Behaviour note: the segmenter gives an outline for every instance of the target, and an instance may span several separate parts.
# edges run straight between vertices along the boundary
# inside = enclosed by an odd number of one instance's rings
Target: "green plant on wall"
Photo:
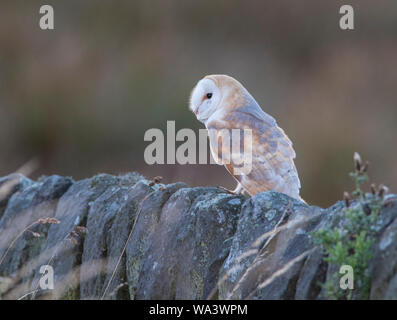
[[[387,187],[381,185],[377,188],[373,183],[370,187],[371,193],[365,193],[362,188],[364,183],[368,182],[368,178],[367,171],[369,162],[363,163],[358,153],[354,153],[354,170],[350,175],[355,185],[355,189],[351,194],[344,192],[345,207],[342,212],[342,214],[337,216],[336,226],[329,228],[325,227],[320,229],[313,234],[313,239],[316,244],[321,246],[325,253],[325,261],[332,265],[337,266],[337,271],[322,285],[324,289],[324,298],[331,299],[349,299],[356,298],[365,299],[369,298],[370,286],[370,276],[368,268],[369,261],[372,257],[371,248],[375,240],[378,217],[384,200],[384,196],[387,192]],[[347,265],[351,266],[354,272],[354,290],[341,289],[339,283],[341,275],[338,269],[343,265]]]

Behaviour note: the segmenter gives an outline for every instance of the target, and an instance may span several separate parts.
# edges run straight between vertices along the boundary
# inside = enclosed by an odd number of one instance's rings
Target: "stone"
[[[311,206],[278,192],[263,192],[251,197],[232,195],[218,188],[208,187],[190,188],[183,183],[164,184],[146,179],[136,172],[118,176],[101,174],[92,178],[78,181],[54,175],[34,181],[16,173],[0,179],[0,190],[3,196],[0,200],[0,299],[7,299],[205,299],[325,299],[324,285],[338,270],[338,266],[327,263],[323,250],[313,242],[313,233],[323,228],[342,227],[345,222],[345,204],[341,201],[326,209]],[[377,224],[373,226],[377,238],[370,249],[372,256],[368,268],[371,278],[370,299],[397,299],[397,195],[388,195],[385,199]],[[54,269],[54,290],[40,288],[40,267],[48,265]],[[359,299],[359,292],[353,292],[352,299]],[[352,200],[351,206],[358,205]]]

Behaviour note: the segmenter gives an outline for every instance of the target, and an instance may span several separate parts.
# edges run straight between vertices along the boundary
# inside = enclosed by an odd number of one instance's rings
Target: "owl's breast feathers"
[[[297,171],[294,163],[295,153],[290,140],[281,128],[277,124],[274,118],[264,112],[250,95],[246,94],[243,100],[239,99],[238,104],[234,104],[234,108],[225,108],[224,112],[209,120],[206,125],[209,132],[211,151],[215,161],[219,164],[225,164],[227,169],[242,186],[252,195],[264,191],[272,190],[284,193],[296,199],[301,199],[299,195],[300,183]],[[238,175],[235,173],[236,165],[232,162],[227,163],[222,159],[222,155],[228,153],[231,143],[221,143],[225,136],[221,136],[215,132],[221,132],[222,128],[230,131],[233,129],[250,129],[252,137],[252,169],[248,174]],[[241,144],[240,152],[249,152],[249,145],[246,151]],[[232,138],[232,133],[228,137]],[[241,143],[245,140],[241,138]],[[245,133],[241,133],[242,137]]]

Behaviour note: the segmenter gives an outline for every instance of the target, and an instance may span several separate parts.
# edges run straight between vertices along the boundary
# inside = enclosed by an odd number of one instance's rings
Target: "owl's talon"
[[[218,186],[218,188],[230,194],[234,195],[237,194],[233,191],[226,188],[222,186]]]

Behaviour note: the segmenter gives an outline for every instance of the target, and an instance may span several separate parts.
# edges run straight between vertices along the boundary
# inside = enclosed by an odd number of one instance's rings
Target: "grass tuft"
[[[324,260],[330,265],[337,267],[337,270],[322,286],[324,290],[324,298],[329,299],[345,300],[358,299],[369,299],[371,278],[368,268],[369,262],[372,257],[372,247],[376,238],[376,228],[378,221],[380,210],[384,202],[384,197],[388,191],[387,187],[381,184],[378,188],[373,182],[370,186],[370,193],[363,192],[363,184],[367,183],[369,179],[367,174],[369,163],[367,162],[363,163],[359,154],[355,152],[354,157],[354,171],[349,174],[354,183],[355,189],[350,193],[344,192],[345,207],[342,212],[339,222],[336,227],[324,228],[320,229],[313,234],[314,243],[322,247],[325,254]],[[341,265],[350,265],[354,273],[354,290],[344,290],[340,288],[339,282],[342,275],[339,272]]]

